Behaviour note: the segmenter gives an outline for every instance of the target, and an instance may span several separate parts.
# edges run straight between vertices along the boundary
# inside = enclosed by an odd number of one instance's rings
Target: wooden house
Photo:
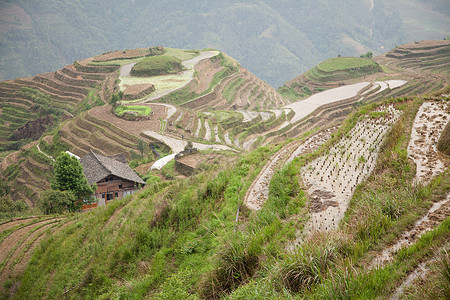
[[[109,157],[95,153],[91,149],[90,153],[80,159],[80,163],[82,164],[84,173],[90,186],[97,183],[97,188],[94,195],[97,200],[96,204],[89,206],[85,204],[84,209],[93,207],[106,205],[110,201],[121,198],[134,193],[146,184],[128,165],[124,155],[111,156]]]

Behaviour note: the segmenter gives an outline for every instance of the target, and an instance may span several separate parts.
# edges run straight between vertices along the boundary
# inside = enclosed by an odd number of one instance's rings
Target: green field
[[[146,106],[141,106],[137,105],[127,106],[122,105],[118,107],[117,107],[115,111],[118,116],[122,116],[125,112],[136,112],[141,116],[147,116],[151,113],[152,109],[150,107]]]
[[[144,77],[161,75],[168,74],[172,74],[180,72],[183,68],[181,64],[181,59],[166,55],[158,56],[146,57],[142,59],[135,65],[133,67],[130,74],[133,76],[137,76]]]
[[[164,48],[165,52],[164,56],[170,56],[178,59],[182,61],[188,60],[193,58],[199,55],[200,52],[196,50],[187,50],[171,48],[166,48],[167,47]]]
[[[338,58],[332,58],[327,60],[323,62],[318,65],[319,70],[328,73],[355,68],[359,68],[367,66],[376,66],[376,63],[371,59],[366,58],[348,57],[340,57]]]

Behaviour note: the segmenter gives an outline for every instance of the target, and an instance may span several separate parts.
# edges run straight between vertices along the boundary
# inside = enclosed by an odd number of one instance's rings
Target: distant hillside
[[[58,69],[76,60],[113,50],[159,45],[170,47],[192,49],[215,48],[231,55],[254,74],[271,85],[277,87],[323,60],[339,55],[346,56],[357,56],[370,50],[377,54],[383,53],[394,46],[410,40],[427,38],[427,33],[417,37],[409,34],[410,25],[400,12],[403,1],[338,0],[302,1],[293,0],[283,1],[266,0],[262,1],[239,1],[235,0],[213,1],[183,1],[179,0],[152,2],[141,1],[127,2],[112,0],[106,6],[103,2],[82,0],[68,2],[51,0],[33,1],[9,0],[0,2],[0,51],[2,58],[0,65],[0,80],[29,76]],[[436,32],[435,26],[422,25],[429,29],[428,35],[432,38],[443,38],[449,26],[447,11],[435,10],[431,11],[439,17],[441,28]],[[420,13],[428,8],[416,4],[413,12]]]

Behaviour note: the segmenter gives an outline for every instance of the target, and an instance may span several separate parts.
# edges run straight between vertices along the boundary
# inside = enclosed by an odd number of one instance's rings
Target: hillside
[[[380,55],[395,46],[414,39],[442,39],[449,34],[449,14],[440,0],[420,1],[397,0],[393,1],[322,0],[313,4],[309,1],[288,0],[283,2],[270,0],[258,1],[243,1],[229,0],[217,2],[176,0],[150,3],[140,1],[136,3],[113,0],[105,7],[104,3],[82,0],[63,2],[51,0],[31,1],[8,0],[0,2],[1,38],[0,51],[2,58],[0,65],[0,80],[33,76],[39,73],[51,72],[75,61],[101,53],[120,49],[144,47],[148,45],[159,45],[190,49],[216,48],[228,53],[258,77],[275,87],[279,86],[322,61],[339,54],[343,56],[358,56],[368,50]]]
[[[441,274],[448,259],[450,231],[450,158],[444,153],[450,117],[448,59],[449,41],[422,41],[403,45],[373,59],[342,57],[327,60],[288,82],[277,91],[223,52],[211,49],[191,50],[157,47],[108,52],[94,57],[77,61],[55,72],[1,82],[1,159],[2,183],[9,185],[14,203],[2,202],[0,229],[0,291],[5,298],[75,298],[235,299],[320,298],[383,298],[402,294],[414,299],[445,298],[449,290]],[[53,159],[65,149],[81,157],[92,150],[107,156],[123,153],[133,168],[148,182],[141,192],[85,213],[39,217],[39,197],[53,176]],[[161,62],[179,61],[182,67],[176,72],[133,77],[132,68],[144,60],[148,69],[159,68]],[[191,145],[199,151],[167,161]],[[51,109],[50,119],[46,120],[38,105]],[[409,274],[422,274],[418,282]],[[25,219],[11,216],[33,214]],[[31,210],[22,207],[24,200]]]

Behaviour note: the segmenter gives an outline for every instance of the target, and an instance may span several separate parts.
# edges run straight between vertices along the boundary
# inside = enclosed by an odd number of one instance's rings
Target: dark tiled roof
[[[83,171],[90,185],[96,183],[106,177],[110,175],[114,175],[124,179],[132,181],[137,183],[146,184],[127,164],[123,162],[124,158],[117,156],[109,157],[99,154],[92,152],[81,158],[80,162],[83,166]]]

